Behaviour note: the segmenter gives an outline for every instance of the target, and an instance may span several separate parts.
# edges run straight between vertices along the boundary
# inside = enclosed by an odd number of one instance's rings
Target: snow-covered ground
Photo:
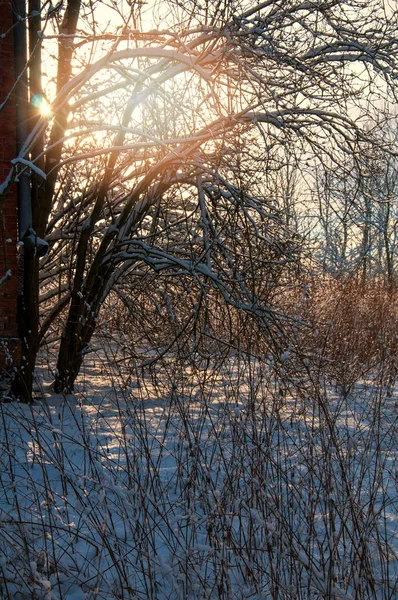
[[[0,597],[4,599],[89,600],[136,599],[337,599],[398,599],[398,428],[396,400],[375,383],[365,382],[343,396],[314,380],[298,380],[293,387],[277,383],[271,371],[252,360],[229,360],[202,368],[170,362],[133,381],[127,389],[113,377],[113,386],[99,362],[86,367],[75,396],[57,396],[44,384],[44,399],[31,407],[14,403],[0,404]]]

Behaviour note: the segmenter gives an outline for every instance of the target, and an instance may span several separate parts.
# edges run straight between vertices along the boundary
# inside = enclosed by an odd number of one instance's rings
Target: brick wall
[[[20,359],[20,343],[17,337],[17,298],[18,276],[16,243],[17,245],[17,197],[15,183],[9,189],[5,197],[0,195],[0,280],[6,276],[7,271],[11,271],[11,276],[0,285],[0,368],[17,364]],[[12,24],[13,20],[11,0],[0,0],[0,105],[3,103],[14,82]],[[15,109],[12,98],[0,112],[0,185],[8,175],[11,166],[10,161],[16,154]],[[6,33],[5,38],[1,36]]]

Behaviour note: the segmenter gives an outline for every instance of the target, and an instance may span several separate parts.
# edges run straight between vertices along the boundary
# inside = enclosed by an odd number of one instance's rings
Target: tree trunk
[[[40,0],[29,0],[29,36],[26,35],[26,15],[25,0],[16,0],[16,14],[14,31],[15,47],[15,72],[17,76],[21,75],[16,88],[16,101],[18,130],[17,135],[17,147],[19,152],[39,114],[33,103],[30,110],[29,94],[39,100],[42,95],[41,19],[40,15],[41,5]],[[39,328],[39,258],[36,250],[25,247],[20,259],[22,271],[18,311],[19,333],[22,343],[22,364],[17,369],[13,386],[13,394],[28,402],[32,401],[32,392],[37,355],[40,343]],[[33,173],[30,178],[26,170],[20,178],[19,191],[19,210],[20,234],[24,234],[30,226],[39,238],[44,237],[51,209],[58,168],[54,169],[54,165],[59,163],[63,146],[60,142],[64,134],[68,115],[66,110],[60,117],[56,116],[50,137],[55,149],[47,155],[47,166],[42,159],[36,159],[36,166],[50,174],[45,184]],[[72,69],[73,44],[65,43],[63,37],[59,45],[59,55],[57,85],[57,92],[70,80]],[[61,28],[61,32],[73,36],[76,30],[81,4],[81,0],[68,0]],[[43,140],[38,138],[32,150],[32,157],[42,156]],[[27,36],[29,40],[29,81],[27,74]]]
[[[384,222],[383,232],[383,236],[385,252],[386,260],[387,276],[388,283],[391,287],[394,282],[394,264],[393,253],[391,249],[391,242],[389,232],[390,213],[391,207],[391,200],[388,198],[386,202],[386,210]]]
[[[65,326],[61,341],[58,357],[57,368],[57,373],[54,385],[54,391],[57,393],[72,393],[74,389],[74,385],[82,364],[85,352],[89,345],[96,326],[97,315],[97,311],[88,311],[85,302],[79,297],[80,303],[75,302],[71,307],[69,314],[68,320]]]
[[[78,327],[70,321],[68,321],[62,337],[58,356],[57,373],[54,385],[54,391],[57,393],[64,393],[68,394],[73,392],[75,381],[79,373],[83,361],[84,351],[90,340],[86,342],[84,332],[82,331],[77,331]]]
[[[23,264],[23,293],[19,295],[18,302],[18,322],[19,336],[22,342],[22,356],[21,365],[17,368],[12,388],[12,392],[21,400],[28,402],[32,401],[32,394],[36,359],[39,347],[39,284],[38,277],[39,275],[38,258],[32,250],[24,249],[23,254],[20,258]]]
[[[20,279],[18,297],[18,324],[19,336],[22,342],[22,355],[21,364],[16,370],[12,391],[18,398],[27,402],[32,402],[33,377],[38,347],[38,329],[39,321],[38,298],[39,291],[38,282],[39,265],[35,250],[25,247],[19,258]],[[26,9],[24,0],[17,0],[16,5],[16,12],[14,30],[14,38],[15,74],[19,79],[15,89],[17,129],[17,152],[21,149],[29,133],[30,128],[29,119],[29,100],[27,68],[26,17]],[[19,233],[21,239],[29,228],[32,228],[31,182],[29,172],[25,169],[19,178],[18,189]],[[36,82],[41,79],[41,73],[35,73],[32,66],[32,79]]]
[[[365,220],[363,228],[362,243],[362,284],[366,285],[368,279],[369,273],[370,252],[371,246],[371,222],[372,214],[371,205],[369,199],[365,199]]]

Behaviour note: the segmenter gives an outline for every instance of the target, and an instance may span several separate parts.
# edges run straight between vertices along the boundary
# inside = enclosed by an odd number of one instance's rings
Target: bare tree
[[[397,224],[397,171],[396,118],[385,121],[375,129],[379,138],[390,143],[381,151],[381,146],[366,158],[351,163],[351,168],[342,169],[325,163],[317,172],[316,177],[317,184],[315,197],[318,204],[318,209],[313,216],[317,231],[321,231],[319,242],[321,250],[323,272],[333,276],[358,274],[364,284],[373,276],[384,277],[392,286],[395,276],[396,232]]]
[[[297,242],[283,223],[273,202],[266,196],[268,178],[283,166],[287,150],[296,160],[298,173],[306,163],[327,160],[344,167],[348,155],[355,161],[370,147],[371,133],[361,126],[376,97],[393,93],[396,74],[396,13],[386,14],[382,0],[364,4],[358,0],[329,0],[314,2],[269,0],[253,4],[241,1],[191,2],[187,8],[170,0],[147,5],[136,2],[125,14],[117,3],[93,5],[71,0],[54,8],[34,2],[18,24],[29,22],[29,60],[28,65],[31,99],[42,96],[42,61],[51,62],[54,53],[58,75],[47,74],[48,95],[51,101],[51,118],[31,114],[29,129],[21,143],[11,176],[28,174],[32,206],[32,230],[39,239],[46,239],[51,247],[48,256],[40,258],[37,244],[25,249],[24,327],[25,361],[18,373],[19,391],[29,398],[38,347],[60,315],[64,322],[58,357],[56,390],[70,392],[89,346],[102,304],[118,283],[146,269],[194,279],[204,295],[214,287],[228,304],[254,315],[266,330],[280,331],[279,316],[263,300],[260,282],[293,260]],[[110,10],[115,18],[105,24]],[[39,288],[42,296],[42,313],[39,307]]]

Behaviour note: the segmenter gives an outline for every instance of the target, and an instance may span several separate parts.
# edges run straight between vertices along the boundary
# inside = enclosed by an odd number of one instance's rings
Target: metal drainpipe
[[[26,9],[25,0],[14,0],[14,63],[15,75],[19,80],[15,91],[16,103],[16,133],[17,153],[19,153],[29,133],[28,121],[29,117],[29,93],[27,67],[27,42]],[[40,257],[46,255],[48,248],[48,243],[37,237],[32,225],[32,213],[30,183],[30,172],[29,168],[23,168],[18,178],[18,208],[19,238],[28,249],[34,249]]]

